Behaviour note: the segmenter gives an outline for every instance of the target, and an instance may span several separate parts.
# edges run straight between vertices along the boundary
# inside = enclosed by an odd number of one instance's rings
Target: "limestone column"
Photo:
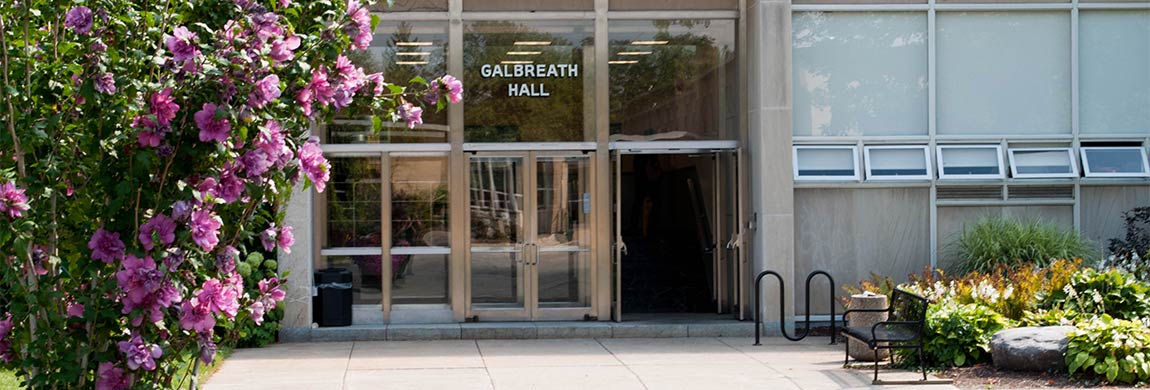
[[[286,341],[300,341],[308,339],[312,321],[312,274],[313,256],[317,253],[315,243],[316,236],[313,227],[313,188],[304,189],[302,180],[292,189],[293,194],[287,206],[283,226],[292,226],[295,243],[290,254],[284,253],[281,249],[277,254],[280,275],[289,274],[286,281],[285,314],[279,339]]]

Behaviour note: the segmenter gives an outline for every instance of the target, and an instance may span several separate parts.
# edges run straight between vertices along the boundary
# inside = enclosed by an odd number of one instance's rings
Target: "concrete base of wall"
[[[621,323],[605,322],[501,322],[483,323],[399,325],[357,325],[346,327],[314,328],[292,328],[282,330],[280,335],[283,342],[336,341],[389,341],[414,340],[536,339],[591,338],[649,338],[672,337],[754,337],[754,323],[747,321],[714,321],[680,322],[638,321]]]

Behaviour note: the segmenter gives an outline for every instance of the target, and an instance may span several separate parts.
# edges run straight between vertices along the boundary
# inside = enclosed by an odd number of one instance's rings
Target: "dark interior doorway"
[[[628,252],[621,258],[621,303],[623,315],[653,313],[716,313],[716,293],[714,283],[716,239],[713,232],[715,154],[697,154],[644,154],[622,155],[620,186],[621,233]]]

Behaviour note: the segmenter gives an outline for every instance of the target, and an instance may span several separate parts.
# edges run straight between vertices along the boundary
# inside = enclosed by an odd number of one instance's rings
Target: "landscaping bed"
[[[1030,372],[1004,371],[998,370],[988,363],[965,367],[951,367],[934,374],[941,378],[954,379],[953,385],[963,389],[1029,389],[1052,388],[1127,388],[1122,386],[1106,385],[1095,379],[1086,379],[1078,377],[1070,377],[1064,373]]]

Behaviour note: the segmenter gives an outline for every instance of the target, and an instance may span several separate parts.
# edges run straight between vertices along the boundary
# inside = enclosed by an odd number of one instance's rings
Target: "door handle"
[[[628,250],[626,245],[625,242],[623,242],[621,238],[618,238],[619,246],[620,253],[624,256],[628,255]]]
[[[733,249],[741,247],[741,233],[736,233],[731,236],[730,240],[726,243],[726,249]]]

